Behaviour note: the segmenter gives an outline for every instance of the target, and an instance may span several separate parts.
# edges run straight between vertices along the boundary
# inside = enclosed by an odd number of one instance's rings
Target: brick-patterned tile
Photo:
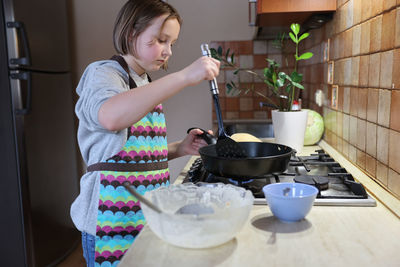
[[[392,49],[394,47],[395,39],[395,33],[396,29],[395,25],[396,21],[396,11],[394,8],[392,11],[383,14],[382,27],[382,33],[381,46],[382,50]]]
[[[345,32],[342,32],[338,35],[339,39],[339,58],[343,58],[345,55]]]
[[[351,74],[351,85],[354,86],[358,86],[359,80],[359,75],[360,57],[358,56],[356,57],[352,57],[351,62],[351,69],[352,67]]]
[[[349,143],[344,140],[343,139],[342,146],[342,154],[347,158],[349,158]]]
[[[344,95],[344,87],[340,86],[338,88],[339,92],[338,90],[338,111],[343,111],[343,107]]]
[[[267,55],[265,54],[261,54],[257,55],[253,55],[253,60],[254,68],[263,68],[267,67],[267,60],[266,62]]]
[[[239,119],[239,112],[237,111],[226,111],[226,119]]]
[[[400,175],[398,172],[394,171],[391,169],[389,169],[388,178],[388,186],[389,190],[399,197],[400,197]]]
[[[395,50],[390,50],[381,53],[380,74],[380,88],[384,88],[391,89],[392,85],[392,81],[393,63],[393,51]]]
[[[352,51],[353,43],[352,38],[353,40],[353,31],[351,28],[344,33],[344,57],[347,57],[352,56]]]
[[[219,74],[216,78],[218,83],[220,83],[224,84],[225,82],[225,72],[224,70],[220,70]]]
[[[364,87],[368,86],[369,72],[369,63],[370,57],[369,55],[365,55],[360,57],[359,74],[359,86],[364,86]]]
[[[361,119],[357,119],[357,148],[361,150],[361,151],[365,151],[366,149],[366,121]]]
[[[377,123],[378,108],[379,96],[379,90],[377,89],[369,88],[368,91],[368,95],[367,114],[367,120],[371,122]]]
[[[239,45],[240,41],[226,41],[224,46],[224,50],[222,51],[228,51],[226,50],[230,49],[230,53],[234,53],[236,55],[240,54],[239,51]]]
[[[265,119],[270,118],[272,117],[267,115],[269,114],[265,111],[254,111],[254,119]]]
[[[240,97],[239,102],[239,110],[242,111],[249,111],[253,110],[253,98],[247,97]]]
[[[390,129],[389,134],[389,167],[398,172],[400,172],[400,155],[399,150],[400,152],[400,132],[395,131]]]
[[[379,92],[378,112],[378,124],[387,127],[389,127],[390,121],[391,99],[391,92],[390,90],[386,90],[380,89]]]
[[[333,36],[335,37],[330,38],[329,57],[329,60],[334,60],[338,58],[339,48],[338,44],[338,40],[337,36]]]
[[[352,74],[353,76],[352,69],[352,62],[351,58],[347,58],[343,60],[343,84],[346,85],[351,85],[352,81]]]
[[[358,95],[359,88],[355,87],[351,87],[353,88],[350,88],[350,115],[355,116],[359,115],[358,114]]]
[[[360,168],[365,169],[366,167],[366,156],[365,152],[362,151],[358,149],[356,149],[356,154],[357,160],[356,158],[356,163]]]
[[[371,42],[370,43],[370,49],[371,53],[375,52],[380,51],[381,45],[381,39],[382,21],[383,15],[379,15],[371,20],[371,27],[370,38]],[[373,2],[378,2],[383,3],[380,1],[375,1]]]
[[[399,47],[400,45],[400,8],[399,6],[396,10],[396,16],[395,33],[395,47]]]
[[[268,40],[267,43],[267,53],[268,55],[273,54],[281,54],[281,50],[278,48],[274,46],[273,41],[274,40]]]
[[[231,80],[232,81],[237,84],[239,81],[239,76],[234,74],[234,70],[226,70],[224,71],[225,73],[225,80],[228,84]]]
[[[396,0],[383,0],[383,9],[384,11],[389,9],[396,5]]]
[[[353,24],[358,24],[361,20],[362,4],[362,0],[353,0]]]
[[[252,83],[254,80],[254,75],[251,74],[246,72],[241,71],[241,72],[238,73],[240,83]]]
[[[370,28],[371,22],[370,20],[361,24],[361,39],[360,50],[361,54],[369,53],[370,47]]]
[[[350,116],[346,114],[343,114],[342,123],[342,136],[345,141],[349,141],[350,122]]]
[[[352,35],[353,33],[352,40],[352,55],[358,55],[360,54],[361,42],[361,27],[362,26],[358,25],[352,28]]]
[[[379,126],[377,128],[377,159],[381,162],[387,165],[388,163],[389,140],[389,132],[388,128],[387,128]]]
[[[371,175],[375,177],[376,175],[376,159],[372,157],[367,154],[366,155],[366,171]]]
[[[253,43],[253,53],[256,55],[266,55],[267,53],[267,41],[265,40],[254,40]]]
[[[388,180],[388,167],[384,164],[380,163],[382,162],[377,161],[376,176],[377,179],[383,184],[387,186]]]
[[[376,1],[374,0],[361,0],[362,4],[361,5],[361,21],[364,21],[370,18],[372,13],[372,1]]]
[[[358,121],[357,117],[351,116],[350,117],[350,121],[349,138],[349,143],[354,146],[356,146],[358,141],[356,140],[358,139],[357,132],[358,134],[357,127],[358,126],[357,119]]]
[[[336,150],[340,153],[342,153],[343,147],[343,139],[338,136],[337,139],[336,143],[337,141]]]
[[[377,125],[373,123],[369,122],[367,122],[366,135],[366,150],[367,154],[371,155],[372,157],[376,158],[377,146]]]
[[[350,112],[350,89],[351,91],[350,87],[343,87],[343,112],[347,113],[348,115]]]
[[[240,66],[241,68],[252,69],[254,67],[253,56],[254,55],[240,55],[239,58],[240,62]]]
[[[368,89],[364,88],[359,88],[358,91],[358,103],[357,108],[358,114],[357,114],[359,118],[366,119],[367,115],[367,107],[368,93]]]
[[[400,113],[399,109],[400,105],[400,90],[392,90],[391,95],[391,100],[390,119],[390,128],[399,132],[400,132]]]
[[[379,87],[380,75],[380,57],[381,53],[370,54],[369,67],[369,76],[368,83],[369,87]]]
[[[239,118],[242,119],[254,119],[254,112],[252,111],[240,111],[239,114]]]
[[[383,7],[383,2],[380,0],[378,1],[374,0],[372,1],[371,2],[371,15],[372,17],[377,15],[381,13],[382,13]]]
[[[337,112],[336,121],[336,133],[340,139],[343,137],[343,113],[341,112]]]
[[[241,98],[237,97],[227,97],[225,102],[226,106],[226,111],[238,111],[240,110],[239,99]]]
[[[220,97],[225,97],[226,95],[226,89],[227,91],[226,84],[224,83],[218,83],[219,93],[219,97],[222,98]]]
[[[238,49],[239,49],[238,53],[241,55],[249,55],[253,53],[253,41],[249,40],[251,41],[238,41]]]
[[[393,50],[393,62],[392,81],[392,87],[398,89],[400,89],[400,52],[400,48]],[[400,25],[400,20],[399,23]]]

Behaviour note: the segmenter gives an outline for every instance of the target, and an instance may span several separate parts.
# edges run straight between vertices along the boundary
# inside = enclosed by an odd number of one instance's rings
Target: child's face
[[[180,30],[180,25],[177,20],[173,18],[165,21],[167,15],[163,15],[153,20],[151,25],[142,33],[137,37],[136,44],[136,53],[137,57],[133,58],[136,66],[135,70],[138,74],[142,74],[144,72],[159,70],[167,61],[172,54],[171,47],[177,40]]]

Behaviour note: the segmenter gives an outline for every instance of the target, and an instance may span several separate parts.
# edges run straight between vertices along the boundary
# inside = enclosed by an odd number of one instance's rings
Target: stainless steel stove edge
[[[371,197],[369,195],[367,199],[323,199],[319,198],[314,201],[314,206],[344,206],[365,207],[374,207],[377,205],[375,200]],[[254,205],[267,205],[267,203],[265,199],[261,198],[256,198],[254,201]]]

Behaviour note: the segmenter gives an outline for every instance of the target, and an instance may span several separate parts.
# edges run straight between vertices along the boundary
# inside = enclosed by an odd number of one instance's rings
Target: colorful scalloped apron
[[[139,201],[124,188],[123,182],[127,181],[141,194],[159,187],[169,185],[168,152],[165,120],[161,103],[143,118],[128,129],[128,139],[121,151],[104,162],[97,163],[88,167],[88,171],[100,171],[100,187],[95,248],[95,266],[117,266],[121,259],[143,227],[146,222],[141,209]],[[117,60],[129,75],[128,67],[122,57],[116,58],[111,58]],[[136,88],[133,79],[129,77],[130,88]]]

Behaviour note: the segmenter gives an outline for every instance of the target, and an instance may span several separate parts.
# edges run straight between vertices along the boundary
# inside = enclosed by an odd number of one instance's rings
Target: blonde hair
[[[113,34],[113,41],[116,52],[123,55],[131,54],[137,58],[135,46],[137,38],[150,24],[152,20],[160,16],[168,14],[167,18],[164,20],[164,24],[168,19],[176,19],[181,26],[182,20],[176,9],[169,4],[160,0],[128,0],[118,13],[114,27]],[[166,65],[162,67],[166,70]]]

